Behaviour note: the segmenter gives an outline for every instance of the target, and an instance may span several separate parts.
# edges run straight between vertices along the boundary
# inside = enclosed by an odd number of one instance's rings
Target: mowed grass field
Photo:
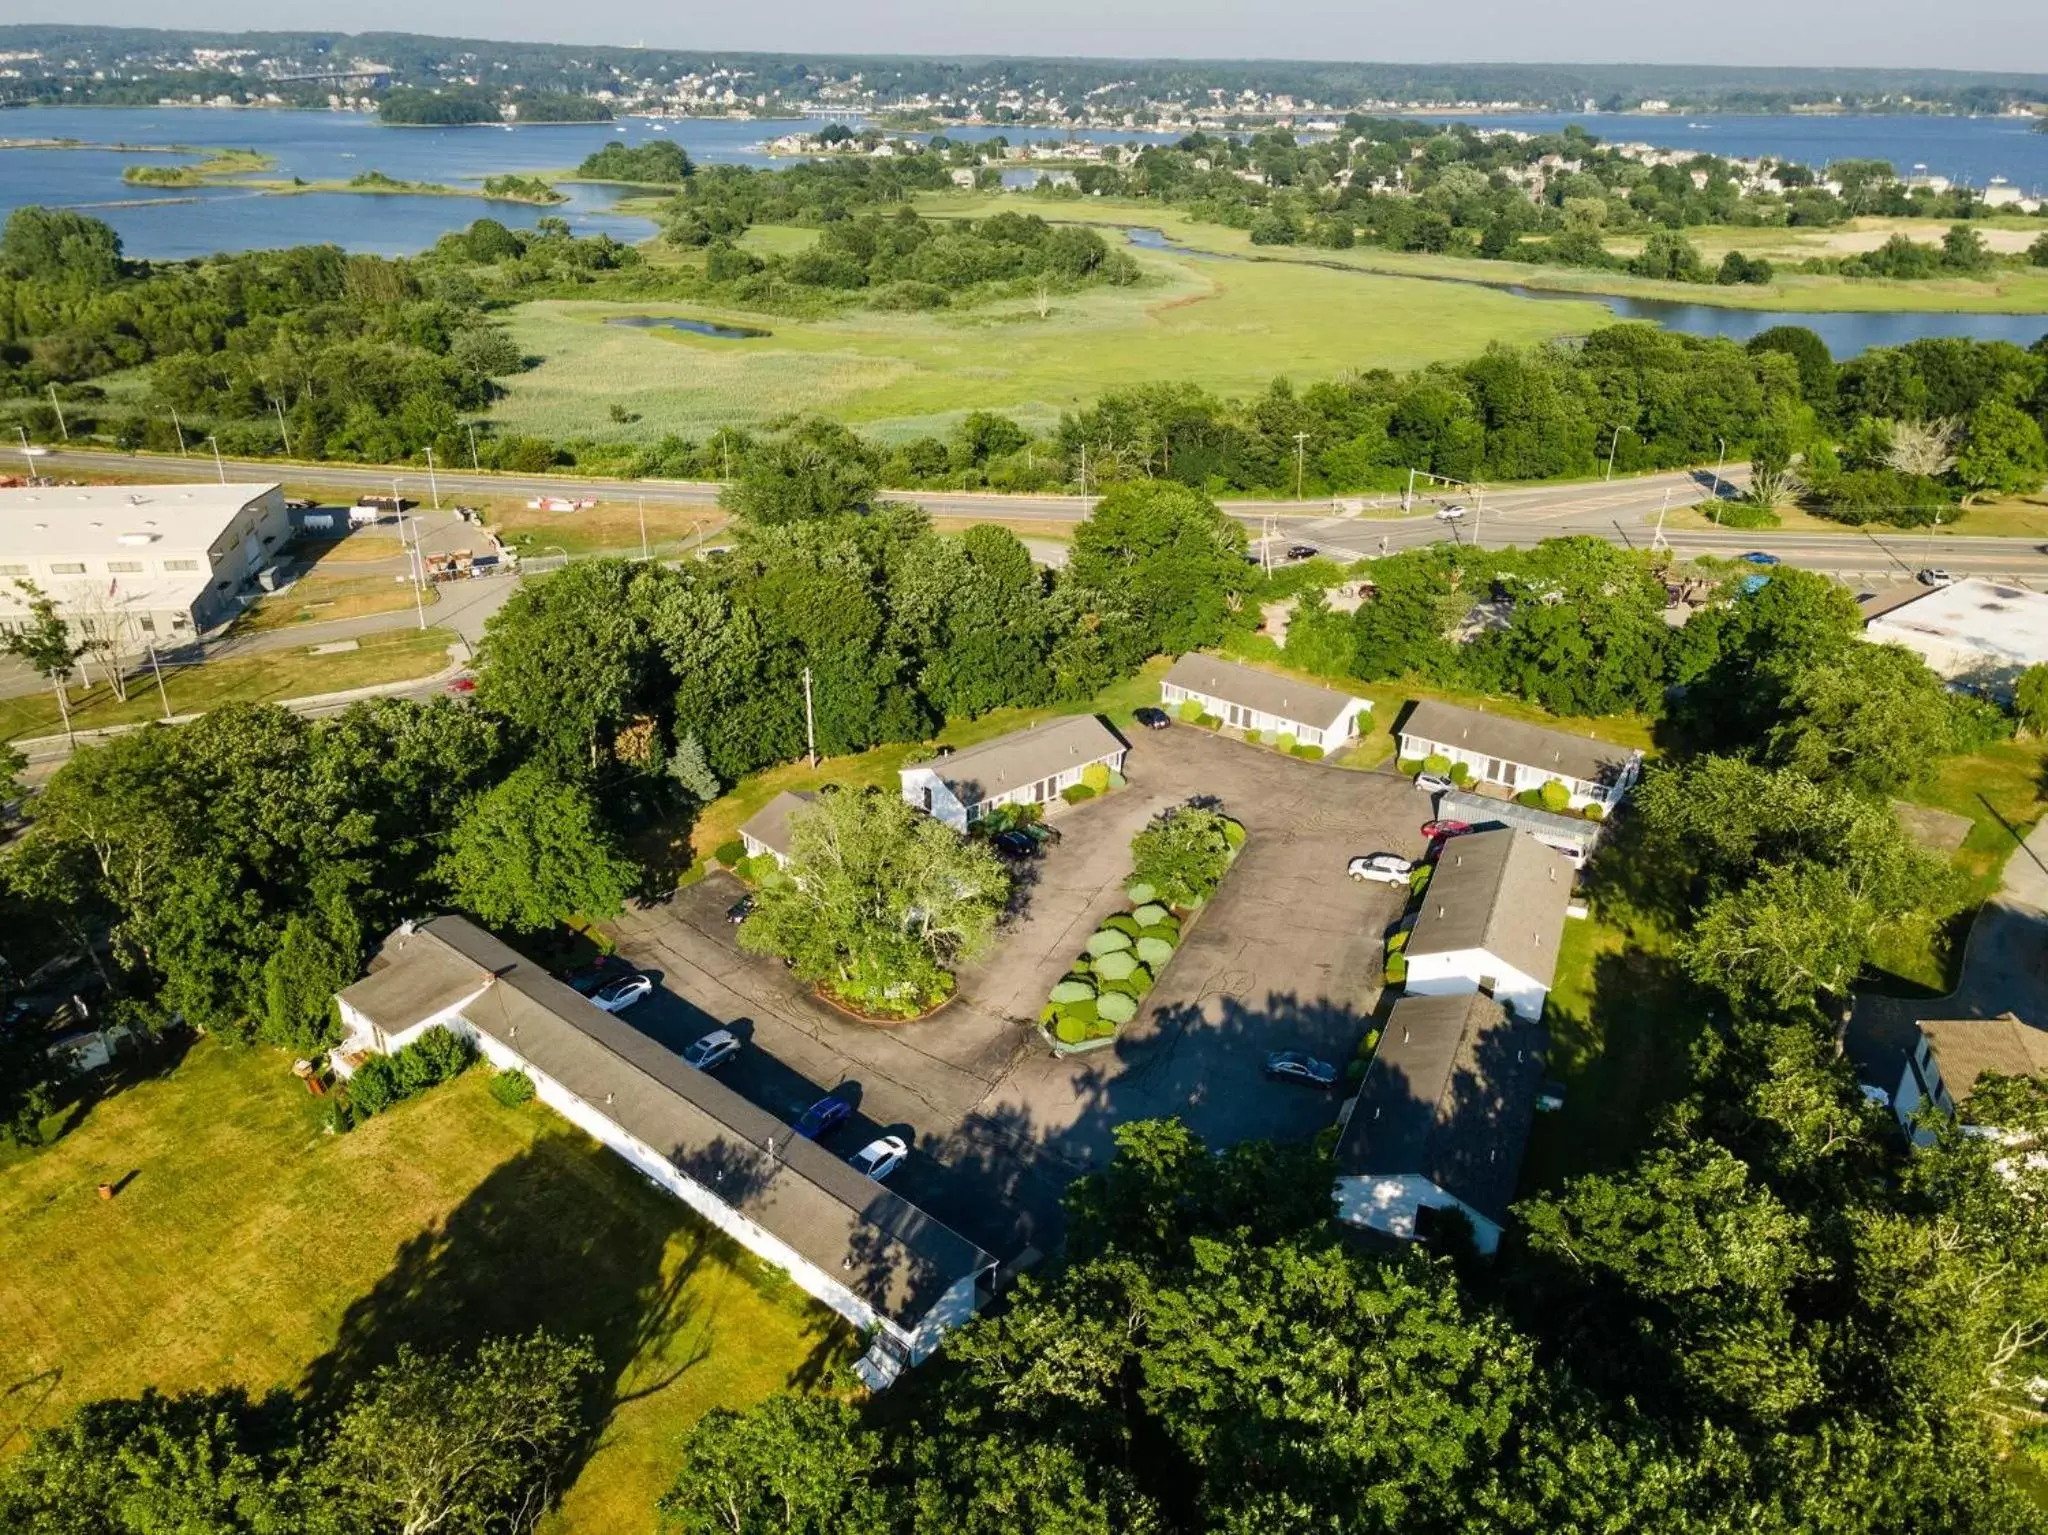
[[[609,441],[651,441],[668,432],[700,437],[726,424],[757,424],[794,411],[821,410],[890,437],[942,429],[970,409],[996,408],[1038,428],[1109,389],[1167,379],[1232,394],[1260,391],[1278,374],[1303,383],[1376,366],[1404,368],[1481,353],[1490,342],[1528,343],[1591,329],[1609,317],[1601,306],[1531,301],[1481,288],[1331,270],[1292,263],[1228,263],[1139,250],[1149,281],[1131,289],[1099,289],[1057,298],[1043,319],[1022,299],[955,313],[901,314],[859,311],[820,321],[766,319],[687,306],[549,300],[522,306],[510,316],[511,334],[523,352],[546,360],[508,382],[509,393],[492,413],[501,430]],[[647,314],[722,319],[769,329],[769,337],[739,341],[606,324],[616,316]],[[614,404],[640,419],[623,423],[610,419]]]
[[[81,1401],[108,1395],[238,1384],[260,1393],[276,1386],[317,1396],[343,1390],[406,1342],[437,1348],[540,1326],[590,1338],[604,1364],[610,1413],[550,1529],[558,1535],[641,1535],[654,1529],[654,1500],[672,1478],[676,1438],[710,1406],[744,1406],[789,1383],[831,1383],[852,1341],[846,1328],[537,1103],[507,1110],[490,1099],[482,1069],[337,1138],[319,1131],[312,1100],[280,1053],[200,1042],[169,1073],[109,1096],[53,1146],[0,1161],[0,1455],[19,1445],[19,1431],[53,1422]],[[112,1201],[95,1196],[102,1181],[121,1185]]]

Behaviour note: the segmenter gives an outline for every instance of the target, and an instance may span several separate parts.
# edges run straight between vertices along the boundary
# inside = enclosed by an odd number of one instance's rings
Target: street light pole
[[[1298,431],[1294,435],[1297,452],[1297,481],[1296,500],[1303,498],[1305,441],[1308,434],[1304,431]]]
[[[642,557],[644,561],[650,558],[649,546],[645,518],[644,494],[638,497],[639,528],[642,547]]]
[[[224,465],[221,456],[216,437],[210,434],[207,440],[212,446],[216,464],[219,483],[226,484]]]
[[[53,382],[48,385],[48,391],[60,428],[60,432],[64,441],[68,442],[68,426],[65,420]]]
[[[288,458],[291,451],[285,418],[280,399],[273,398],[273,403],[280,425],[280,434],[284,453]]]
[[[1606,469],[1606,480],[1611,482],[1615,458],[1619,437],[1624,430],[1631,430],[1618,424],[1614,427]]]
[[[433,452],[430,446],[425,449],[430,482],[430,493],[434,509],[439,511],[438,490]],[[417,534],[417,518],[415,518],[415,529]]]
[[[1715,473],[1714,490],[1714,497],[1717,504],[1716,522],[1718,522],[1718,504],[1722,496],[1723,488],[1723,472],[1725,465],[1727,444],[1724,437],[1716,437],[1719,448],[1719,456]]]
[[[169,706],[153,636],[148,643],[148,653],[160,698],[164,720],[168,723],[172,718],[172,712]]]
[[[480,473],[480,460],[478,452],[474,422],[468,422],[467,426],[469,441],[472,451],[473,470]]]
[[[28,478],[32,480],[36,478],[34,455],[24,426],[18,425],[17,429],[21,440],[21,451],[26,465]]]
[[[816,768],[818,759],[816,750],[812,693],[812,675],[810,667],[806,667],[803,672],[807,739],[807,753],[809,764],[812,768]]]
[[[188,456],[185,440],[182,431],[182,424],[176,408],[172,406],[171,411],[173,418],[175,432],[181,457]]]

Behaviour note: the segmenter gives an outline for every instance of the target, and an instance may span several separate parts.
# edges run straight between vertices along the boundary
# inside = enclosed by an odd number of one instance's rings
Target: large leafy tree
[[[873,1011],[914,1013],[952,991],[951,967],[986,950],[1009,894],[1010,880],[988,845],[967,839],[893,795],[876,791],[827,794],[792,817],[788,867],[763,886],[757,908],[740,930],[743,947],[788,958],[797,974]]]
[[[1182,806],[1158,816],[1139,831],[1131,842],[1134,878],[1154,887],[1158,899],[1183,908],[1202,905],[1214,894],[1244,838],[1243,827],[1218,811]]]
[[[525,931],[542,930],[572,915],[600,918],[617,914],[638,880],[638,868],[620,843],[587,788],[539,763],[529,763],[469,803],[455,826],[437,872],[457,902],[487,923]]]
[[[1220,640],[1237,596],[1245,589],[1250,572],[1244,560],[1246,533],[1208,498],[1185,486],[1162,481],[1135,481],[1115,486],[1097,502],[1090,516],[1077,526],[1068,572],[1083,587],[1112,597],[1130,606],[1151,651],[1177,653]]]
[[[1859,643],[1800,673],[1785,694],[1783,719],[1770,731],[1765,748],[1770,759],[1818,781],[1837,781],[1871,794],[1892,794],[1915,783],[1952,747],[1954,707],[1941,682],[1918,655],[1900,646]]]
[[[1694,736],[1722,750],[1756,740],[1778,719],[1788,689],[1810,668],[1838,660],[1860,637],[1863,618],[1852,597],[1838,582],[1817,573],[1781,566],[1758,584],[1738,587],[1728,601],[1715,603],[1694,614],[1672,642],[1672,680],[1686,689],[1680,714]]]
[[[1513,606],[1506,631],[1476,643],[1472,666],[1499,669],[1514,691],[1560,714],[1597,715],[1654,709],[1660,702],[1669,629],[1663,621],[1664,592],[1643,558],[1587,536],[1547,541],[1509,583]]]

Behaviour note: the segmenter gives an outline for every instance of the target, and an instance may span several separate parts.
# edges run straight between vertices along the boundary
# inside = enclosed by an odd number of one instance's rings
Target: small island
[[[193,165],[137,165],[124,168],[121,179],[131,185],[165,188],[190,188],[250,175],[270,169],[275,162],[271,156],[249,149],[212,149],[203,150],[206,158]],[[190,154],[203,151],[187,150]]]
[[[586,157],[576,171],[576,179],[638,185],[679,185],[693,173],[694,166],[681,146],[671,141],[657,139],[637,147],[614,142]]]
[[[385,124],[404,126],[441,126],[495,123],[502,120],[496,100],[480,93],[464,91],[442,91],[398,86],[389,91],[378,106],[378,119]]]

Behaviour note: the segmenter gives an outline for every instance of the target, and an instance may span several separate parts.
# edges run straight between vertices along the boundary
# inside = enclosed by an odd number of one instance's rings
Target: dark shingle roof
[[[1494,1221],[1502,1220],[1512,1201],[1540,1087],[1549,1040],[1541,1024],[1521,1020],[1488,997],[1477,993],[1463,996],[1404,996],[1395,1004],[1337,1149],[1338,1172],[1351,1176],[1420,1175]]]
[[[1321,729],[1332,726],[1349,710],[1356,699],[1350,695],[1211,656],[1191,653],[1179,657],[1164,677],[1166,683],[1284,719]]]
[[[787,857],[789,852],[790,821],[793,814],[809,805],[815,796],[809,793],[782,791],[744,823],[741,828],[742,837],[751,837],[779,855]]]
[[[670,1163],[902,1326],[912,1327],[951,1284],[994,1264],[979,1248],[912,1204],[859,1173],[715,1079],[690,1067],[653,1039],[604,1011],[461,916],[443,916],[388,938],[383,953],[388,966],[344,994],[355,1005],[362,990],[396,971],[419,971],[440,979],[466,967],[473,990],[488,977],[484,991],[461,1011],[472,1026],[508,1047]]]
[[[1441,851],[1406,948],[1410,956],[1481,948],[1546,986],[1552,981],[1575,875],[1569,859],[1526,833],[1506,828],[1455,837]]]
[[[1400,734],[1469,750],[1591,783],[1613,783],[1626,771],[1635,754],[1628,749],[1589,738],[1433,700],[1421,700],[1414,705],[1399,727]]]
[[[1125,743],[1092,714],[1058,718],[904,770],[928,769],[937,775],[963,804],[972,805],[1069,770],[1111,756],[1125,749]]]

